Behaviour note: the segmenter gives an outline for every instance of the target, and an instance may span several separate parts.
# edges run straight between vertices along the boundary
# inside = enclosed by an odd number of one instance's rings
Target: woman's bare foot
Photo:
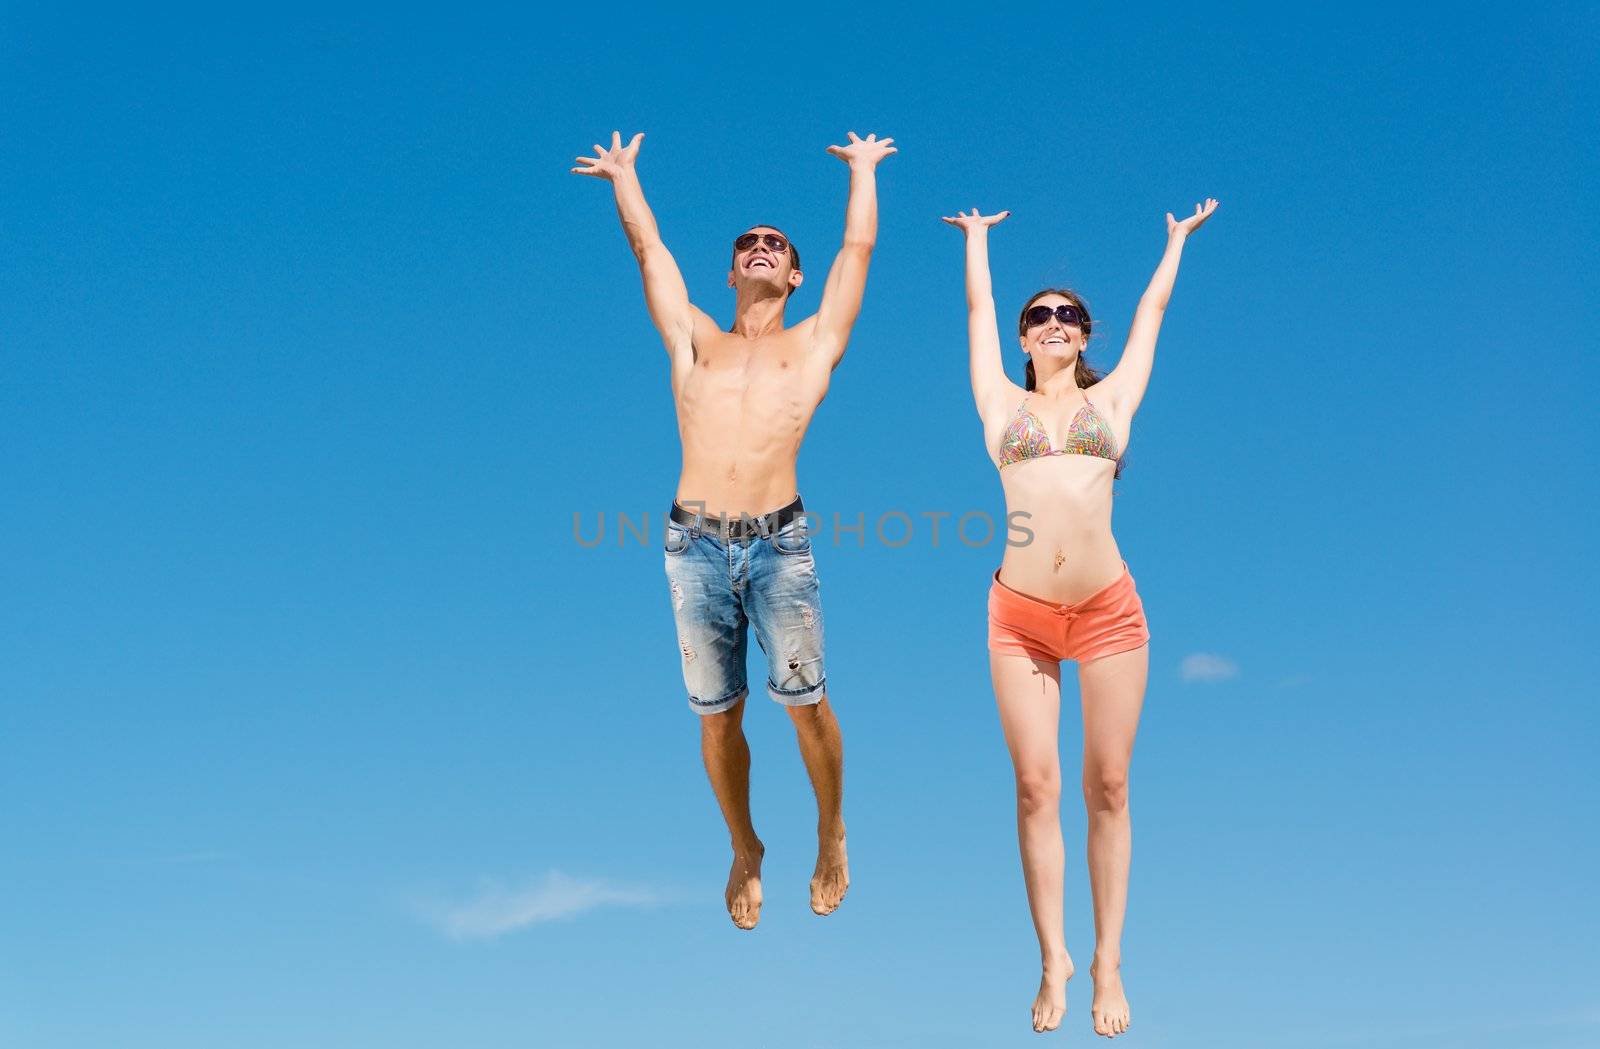
[[[1067,1010],[1066,984],[1075,971],[1069,955],[1063,953],[1059,956],[1048,959],[1044,962],[1039,991],[1032,1008],[1032,1022],[1034,1031],[1041,1033],[1054,1030],[1058,1028]]]
[[[758,924],[763,898],[760,877],[764,849],[759,840],[751,850],[735,850],[725,894],[725,899],[730,916],[736,926],[745,930],[753,929]]]
[[[1091,1010],[1094,1030],[1097,1034],[1113,1037],[1127,1031],[1131,1023],[1129,1007],[1120,976],[1120,963],[1107,963],[1096,961],[1091,964],[1091,977],[1095,983]]]
[[[811,908],[817,915],[829,915],[838,908],[848,889],[849,877],[844,826],[841,821],[836,830],[819,832],[819,850],[813,877],[810,883]]]

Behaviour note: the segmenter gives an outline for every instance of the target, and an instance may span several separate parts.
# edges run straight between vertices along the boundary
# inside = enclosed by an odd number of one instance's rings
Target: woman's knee
[[[1046,810],[1059,811],[1061,780],[1059,767],[1041,765],[1018,768],[1016,772],[1016,784],[1018,803],[1024,815]]]
[[[1086,804],[1090,811],[1123,812],[1128,808],[1128,778],[1126,768],[1085,768],[1083,783],[1083,791]]]

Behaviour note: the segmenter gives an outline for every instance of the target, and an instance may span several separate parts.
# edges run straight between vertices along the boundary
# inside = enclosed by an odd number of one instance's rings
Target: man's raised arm
[[[811,340],[813,351],[826,358],[830,368],[837,365],[843,354],[862,302],[868,267],[877,232],[876,165],[894,151],[891,138],[879,139],[872,133],[864,141],[851,131],[848,145],[829,147],[828,152],[845,161],[850,169],[850,188],[843,245],[832,266],[825,285]]]
[[[620,220],[641,270],[648,309],[673,361],[692,361],[696,309],[690,303],[686,287],[675,261],[662,241],[653,215],[645,199],[635,164],[643,133],[636,134],[625,147],[619,133],[614,131],[610,149],[595,144],[596,156],[581,156],[575,159],[582,166],[571,168],[572,172],[602,178],[611,183]]]

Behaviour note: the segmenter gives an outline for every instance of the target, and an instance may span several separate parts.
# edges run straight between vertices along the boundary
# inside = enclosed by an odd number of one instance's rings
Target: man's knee
[[[701,715],[699,719],[704,737],[717,741],[730,740],[742,735],[742,717],[745,703],[741,701],[726,710]]]
[[[804,730],[814,730],[835,721],[825,693],[814,703],[784,706],[797,729]]]

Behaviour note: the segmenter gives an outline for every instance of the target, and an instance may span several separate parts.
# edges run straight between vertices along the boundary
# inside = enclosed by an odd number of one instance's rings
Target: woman
[[[1026,889],[1042,956],[1042,978],[1031,1016],[1036,1032],[1057,1029],[1066,1010],[1065,985],[1074,972],[1063,934],[1063,842],[1059,817],[1060,771],[1058,740],[1061,659],[1077,661],[1084,727],[1083,787],[1088,816],[1088,860],[1097,941],[1091,966],[1093,1026],[1098,1035],[1115,1036],[1129,1029],[1129,1009],[1120,978],[1120,948],[1132,844],[1126,780],[1147,678],[1149,634],[1137,590],[1111,532],[1112,485],[1151,371],[1156,340],[1187,237],[1212,215],[1218,201],[1209,199],[1180,223],[1169,212],[1167,249],[1137,308],[1118,367],[1102,378],[1083,358],[1092,323],[1082,300],[1072,290],[1039,291],[1022,307],[1018,342],[1027,359],[1024,388],[1008,380],[1003,363],[988,262],[987,231],[1009,215],[959,214],[944,220],[965,231],[971,380],[987,446],[1000,474],[1009,514],[1025,511],[1031,542],[1008,546],[989,593],[989,646],[991,670],[1002,725],[1016,775],[1018,832]]]

